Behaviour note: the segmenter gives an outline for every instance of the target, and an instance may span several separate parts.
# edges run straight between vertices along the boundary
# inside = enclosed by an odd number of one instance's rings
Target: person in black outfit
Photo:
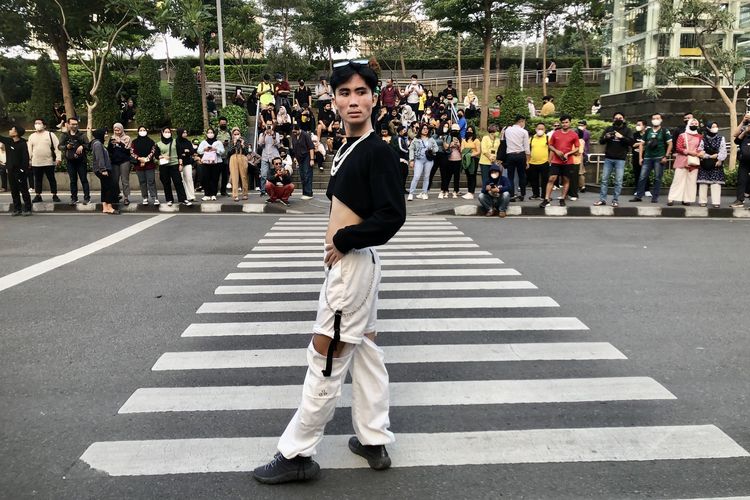
[[[750,111],[745,115],[739,127],[734,134],[734,141],[739,147],[738,154],[739,158],[738,167],[736,191],[736,201],[729,206],[733,208],[740,208],[744,207],[744,201],[746,197],[746,193],[750,190]]]
[[[388,376],[381,348],[376,345],[377,296],[380,278],[380,260],[374,247],[386,244],[404,224],[406,216],[405,202],[399,177],[397,154],[373,132],[371,116],[377,98],[374,94],[378,79],[368,65],[350,62],[333,70],[331,86],[347,132],[347,140],[334,159],[326,195],[331,201],[324,260],[326,277],[320,297],[313,337],[307,349],[308,368],[299,408],[279,440],[278,452],[270,463],[255,469],[253,477],[261,483],[273,484],[313,479],[321,469],[312,458],[322,438],[325,426],[332,419],[339,394],[348,371],[352,378],[352,411],[355,434],[348,441],[350,451],[366,459],[371,469],[382,470],[390,468],[391,460],[384,446],[395,441],[389,428]]]
[[[116,181],[113,177],[113,169],[109,154],[104,145],[106,130],[100,128],[92,132],[93,139],[91,143],[91,147],[93,155],[92,170],[100,181],[101,187],[102,212],[106,214],[120,214],[119,210],[114,206],[118,201],[118,187]]]
[[[25,130],[22,126],[16,125],[9,130],[9,137],[0,136],[0,143],[2,143],[6,152],[6,166],[13,203],[14,209],[12,215],[15,216],[21,215],[28,216],[32,214],[32,204],[27,183],[28,175],[28,170],[30,170],[30,162],[27,143],[23,137]],[[20,200],[23,199],[23,207]]]
[[[5,162],[5,153],[4,146],[0,142],[0,150],[2,150],[2,156],[0,156],[0,192],[8,192],[8,176],[6,167]]]
[[[79,123],[77,118],[72,117],[68,119],[67,132],[62,134],[59,143],[59,148],[63,153],[66,160],[68,174],[70,179],[71,205],[76,205],[78,202],[78,179],[80,179],[84,194],[84,204],[90,203],[90,189],[87,174],[87,158],[86,154],[90,151],[90,145],[84,133],[78,129]]]

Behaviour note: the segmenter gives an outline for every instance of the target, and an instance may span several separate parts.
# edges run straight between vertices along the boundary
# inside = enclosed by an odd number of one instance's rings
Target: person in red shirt
[[[288,113],[291,113],[292,109],[290,101],[291,88],[288,81],[279,72],[276,76],[277,82],[274,87],[274,91],[276,103],[276,112],[282,105],[286,108]]]
[[[382,105],[387,108],[389,115],[392,109],[396,107],[403,96],[401,92],[398,87],[394,85],[393,79],[387,79],[385,87],[382,88],[380,97]]]
[[[577,132],[570,129],[571,119],[570,115],[562,115],[560,118],[561,129],[555,131],[549,140],[550,158],[551,167],[549,180],[547,185],[545,198],[540,205],[542,209],[550,204],[553,187],[558,177],[562,177],[562,196],[559,202],[560,206],[565,206],[565,199],[567,195],[570,184],[570,180],[575,164],[575,155],[580,154],[580,141]]]

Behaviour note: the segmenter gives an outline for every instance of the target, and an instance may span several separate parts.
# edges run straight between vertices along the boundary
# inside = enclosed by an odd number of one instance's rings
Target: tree
[[[266,20],[265,29],[266,38],[272,41],[273,45],[281,47],[285,51],[291,50],[291,45],[295,26],[299,25],[300,14],[300,10],[305,8],[305,0],[261,0],[262,11]]]
[[[31,98],[27,110],[29,115],[34,119],[42,117],[48,125],[56,124],[56,118],[53,111],[54,104],[60,92],[58,84],[58,77],[54,67],[51,61],[47,55],[43,54],[38,60],[36,66],[36,73],[33,83]]]
[[[590,55],[592,43],[597,37],[601,37],[603,28],[608,25],[608,20],[609,14],[612,10],[611,5],[613,0],[573,0],[569,7],[567,19],[570,28],[569,33],[579,39],[584,55],[585,67],[590,69]]]
[[[500,19],[506,17],[503,13],[519,8],[521,4],[516,0],[497,1],[493,0],[425,0],[424,5],[429,16],[457,32],[471,33],[481,38],[483,45],[484,62],[483,67],[483,88],[481,102],[482,113],[480,120],[480,128],[486,129],[488,118],[490,83],[490,69],[492,50],[494,45],[493,34],[501,28]]]
[[[98,104],[93,119],[92,128],[106,128],[111,131],[113,124],[120,121],[121,115],[121,110],[117,94],[119,83],[111,71],[106,67],[102,73],[102,77],[97,95],[98,99]]]
[[[173,127],[185,128],[192,133],[201,131],[202,120],[200,98],[192,69],[186,60],[182,60],[177,63],[173,89],[171,108],[171,123]]]
[[[503,100],[500,106],[500,117],[499,119],[501,126],[508,126],[513,124],[517,115],[528,116],[528,107],[523,93],[520,84],[518,68],[514,65],[508,69],[508,78]]]
[[[162,125],[164,121],[164,107],[160,91],[160,83],[157,66],[154,60],[148,54],[142,58],[139,66],[138,77],[137,117],[139,125],[145,126],[149,129],[153,129]]]
[[[301,47],[306,48],[309,54],[313,56],[325,55],[329,62],[329,71],[332,71],[333,52],[340,52],[347,48],[352,36],[353,28],[353,17],[347,12],[347,3],[343,0],[308,0],[300,10],[302,14],[298,25],[295,30],[295,40]]]
[[[559,102],[560,114],[568,114],[576,118],[582,118],[588,113],[589,109],[588,103],[586,97],[585,84],[582,71],[583,63],[579,59],[572,68],[568,83]]]
[[[237,71],[242,83],[249,84],[253,76],[246,66],[247,59],[262,48],[262,28],[255,20],[255,9],[253,5],[241,1],[234,0],[222,3],[223,14],[223,37],[225,49],[231,54],[234,62],[237,66]]]
[[[671,58],[660,60],[656,68],[650,68],[656,75],[657,82],[669,83],[694,82],[711,87],[718,93],[727,110],[730,120],[730,129],[734,132],[738,125],[737,105],[741,91],[750,84],[750,63],[747,59],[748,54],[736,49],[732,40],[729,47],[724,47],[724,33],[733,31],[735,20],[734,15],[727,9],[705,0],[683,0],[679,2],[660,0],[659,28],[670,34],[675,25],[692,28],[696,48],[700,50],[702,58],[698,60],[693,59]],[[729,157],[731,170],[736,167],[736,145],[730,140],[731,150]],[[654,87],[650,92],[657,95],[659,91]]]
[[[547,53],[548,31],[549,27],[553,20],[560,17],[567,5],[567,0],[537,0],[532,4],[529,16],[529,20],[532,25],[541,25],[542,45],[542,54],[543,59],[542,66],[542,72],[543,94],[547,95],[548,91],[547,86]]]

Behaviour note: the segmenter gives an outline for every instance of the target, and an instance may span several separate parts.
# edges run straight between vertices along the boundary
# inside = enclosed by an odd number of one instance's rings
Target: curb
[[[744,208],[715,208],[691,206],[677,207],[648,207],[572,206],[568,207],[550,206],[544,208],[523,206],[509,206],[507,216],[591,217],[652,217],[675,218],[750,218],[750,209]],[[434,215],[478,216],[484,214],[480,207],[475,205],[462,205],[450,210],[438,212]]]

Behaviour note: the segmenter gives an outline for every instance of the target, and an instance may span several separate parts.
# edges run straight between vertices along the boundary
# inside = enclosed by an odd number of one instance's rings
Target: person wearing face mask
[[[569,115],[562,115],[560,118],[561,129],[554,132],[548,142],[549,148],[551,152],[550,159],[550,177],[546,189],[545,198],[540,205],[540,209],[548,206],[551,202],[551,195],[555,181],[562,176],[562,193],[559,203],[560,207],[566,205],[565,199],[567,195],[570,183],[571,169],[576,165],[574,155],[578,154],[580,150],[580,140],[578,134],[570,128],[571,118]]]
[[[30,135],[27,141],[31,165],[31,169],[35,171],[34,178],[35,197],[33,198],[32,203],[42,202],[43,182],[43,177],[46,176],[50,185],[53,202],[59,202],[61,201],[57,194],[57,185],[54,174],[55,166],[61,164],[62,157],[58,148],[59,142],[56,136],[52,133],[46,130],[45,121],[41,118],[37,118],[34,123],[35,132]]]
[[[281,137],[274,129],[274,124],[270,121],[266,123],[266,128],[260,136],[257,143],[262,147],[261,156],[260,183],[260,196],[263,197],[266,195],[265,187],[267,178],[269,174],[272,159],[279,156],[279,148],[281,145]],[[329,102],[326,106],[330,106]]]
[[[315,147],[309,134],[301,130],[299,126],[295,125],[292,132],[291,141],[291,156],[296,164],[299,171],[303,194],[308,199],[313,198],[313,171],[315,164]]]
[[[467,186],[468,192],[461,197],[464,199],[473,199],[476,188],[476,176],[481,148],[481,141],[477,138],[473,127],[467,127],[466,135],[461,144],[461,166],[465,173],[467,180]]]
[[[697,179],[700,162],[703,152],[701,148],[704,140],[698,130],[699,124],[698,119],[691,119],[688,123],[687,131],[682,133],[677,139],[675,147],[674,176],[668,195],[668,206],[672,206],[675,201],[680,201],[683,205],[688,206],[695,201],[697,193]]]
[[[590,143],[591,135],[588,129],[587,120],[583,119],[578,121],[577,131],[581,145],[580,154],[575,156],[578,163],[578,167],[577,176],[575,170],[572,174],[571,179],[571,184],[569,192],[569,199],[575,202],[578,198],[578,194],[586,191],[585,176],[590,150]]]
[[[409,161],[409,151],[410,141],[407,134],[407,130],[405,126],[399,125],[397,129],[397,133],[393,136],[391,146],[396,152],[399,158],[399,169],[404,187],[404,193],[408,195],[408,191],[405,186],[408,175]]]
[[[410,187],[407,201],[412,201],[419,181],[422,180],[422,193],[416,195],[418,199],[428,200],[428,195],[429,175],[432,169],[434,160],[434,155],[438,152],[438,147],[435,141],[430,135],[430,130],[428,124],[423,124],[419,126],[419,136],[412,141],[409,148],[409,156],[410,166],[413,170],[413,176]]]
[[[104,145],[106,130],[100,128],[92,132],[93,139],[91,143],[92,155],[93,159],[92,164],[92,171],[100,181],[101,187],[101,193],[102,209],[103,213],[115,215],[121,213],[114,206],[118,200],[118,189],[113,177],[113,169],[109,154]]]
[[[166,201],[168,206],[172,206],[174,201],[172,189],[173,183],[177,193],[179,202],[187,206],[193,205],[187,199],[181,175],[182,171],[182,167],[179,163],[179,154],[178,147],[169,127],[165,127],[162,131],[160,140],[156,144],[159,154],[159,176],[164,189]]]
[[[120,186],[122,186],[121,191],[124,198],[122,203],[126,206],[130,204],[129,198],[131,193],[129,179],[130,181],[131,159],[130,150],[131,142],[131,138],[124,133],[124,126],[120,123],[113,124],[113,133],[108,143],[107,148],[112,164],[112,181],[117,189],[119,194]]]
[[[177,131],[177,145],[179,157],[179,164],[182,168],[182,179],[188,201],[195,201],[195,190],[193,178],[194,157],[196,149],[188,137],[188,131],[180,128]]]
[[[406,97],[406,101],[413,111],[416,117],[416,115],[419,106],[420,98],[424,93],[424,90],[422,85],[418,82],[418,78],[416,74],[412,74],[410,83],[406,86],[402,94],[402,95]]]
[[[235,202],[239,202],[239,186],[241,180],[243,193],[242,200],[248,200],[249,190],[248,168],[247,155],[250,151],[241,135],[241,130],[237,127],[233,127],[231,131],[230,149],[228,153],[229,161],[229,165],[232,189],[232,197]]]
[[[58,148],[62,151],[66,159],[68,175],[70,179],[71,205],[76,205],[78,202],[78,179],[80,179],[84,194],[84,205],[90,203],[90,191],[87,173],[87,159],[86,154],[90,149],[89,142],[84,133],[79,130],[79,124],[78,119],[74,117],[69,117],[67,125],[67,131],[62,134],[60,139]]]
[[[600,183],[600,196],[598,201],[593,205],[598,206],[606,205],[609,185],[609,178],[614,170],[615,178],[614,195],[612,201],[612,206],[615,207],[619,206],[619,197],[621,193],[626,159],[633,142],[632,132],[626,124],[622,113],[616,112],[613,116],[613,124],[605,129],[600,139],[599,143],[605,146],[603,171]]]
[[[12,216],[28,216],[32,215],[32,204],[30,195],[27,187],[28,171],[30,167],[29,152],[26,140],[22,138],[25,133],[25,129],[19,125],[15,125],[9,131],[9,137],[0,136],[0,142],[4,147],[6,154],[6,165],[11,193],[13,209]],[[21,202],[23,199],[23,206]]]
[[[466,133],[468,125],[468,123],[464,115],[464,110],[458,110],[457,115],[457,119],[458,117],[457,123],[459,126],[460,133],[460,137],[462,140],[466,137]]]
[[[459,190],[461,166],[461,147],[460,130],[458,124],[452,124],[450,127],[450,137],[445,137],[444,142],[447,146],[448,157],[445,176],[441,171],[441,191],[444,192],[444,198],[448,199],[448,192],[452,178],[453,182],[453,187],[452,198],[455,199],[459,197]]]
[[[487,130],[488,132],[481,140],[480,146],[481,152],[479,160],[479,165],[482,182],[481,191],[484,192],[485,187],[488,183],[490,166],[498,160],[498,155],[501,149],[501,143],[500,132],[496,124],[490,124]]]
[[[700,167],[698,172],[697,181],[699,189],[699,202],[701,207],[707,207],[709,187],[711,194],[711,201],[713,208],[720,208],[721,198],[721,187],[726,183],[724,174],[723,163],[727,157],[727,145],[723,136],[719,134],[718,122],[710,121],[706,125],[706,131],[702,139],[702,143],[699,148],[702,153]]]
[[[230,149],[230,133],[228,127],[228,121],[226,117],[221,116],[218,121],[219,125],[219,129],[216,133],[216,139],[222,143],[223,151],[220,155],[220,176],[219,191],[221,196],[228,197],[227,190],[233,188],[229,182],[229,167],[227,159],[227,155]]]
[[[733,133],[733,141],[738,147],[737,185],[736,190],[736,201],[729,206],[735,208],[744,208],[744,201],[747,197],[747,192],[750,191],[750,152],[750,110],[744,116],[742,121],[738,127]]]
[[[139,185],[142,196],[142,205],[148,205],[150,201],[155,205],[159,205],[159,202],[156,188],[155,175],[157,152],[156,144],[148,135],[147,129],[141,125],[138,130],[138,136],[131,143],[131,156],[137,176],[139,181]]]
[[[664,169],[668,162],[668,158],[671,154],[673,145],[671,133],[662,126],[662,115],[659,113],[654,113],[651,117],[652,126],[646,130],[641,144],[639,149],[639,153],[643,163],[640,174],[637,190],[634,197],[629,201],[634,202],[641,202],[644,195],[647,181],[652,170],[655,174],[654,186],[653,184],[651,203],[658,203],[662,178]]]
[[[402,106],[401,113],[401,121],[403,125],[409,127],[412,123],[416,121],[417,119],[416,115],[412,107],[407,104]]]
[[[530,157],[527,169],[527,177],[531,185],[532,195],[530,199],[537,200],[541,198],[545,195],[544,191],[549,179],[549,161],[550,153],[548,143],[548,137],[546,131],[546,125],[543,123],[538,123],[535,128],[535,132],[530,139]]]
[[[683,114],[682,124],[674,128],[670,131],[673,138],[676,141],[679,136],[683,133],[687,132],[689,123],[694,117],[693,113],[688,112]]]
[[[487,182],[479,196],[479,202],[485,211],[485,216],[490,217],[497,215],[501,218],[506,217],[507,209],[510,202],[512,187],[508,178],[502,176],[502,167],[495,163],[489,166],[489,174]]]
[[[647,124],[645,120],[638,120],[635,127],[635,131],[633,134],[633,138],[631,163],[633,176],[635,180],[636,188],[639,179],[642,166],[642,159],[640,155],[640,145],[644,142],[643,139],[647,128]],[[645,196],[651,198],[649,179],[647,179],[645,190]]]
[[[215,129],[209,127],[206,131],[205,139],[199,144],[197,152],[201,157],[201,163],[203,167],[203,179],[204,195],[201,201],[217,201],[218,185],[220,178],[221,168],[220,158],[224,151],[223,144],[216,139]]]
[[[437,147],[428,185],[428,191],[431,190],[436,173],[440,170],[442,176],[446,166],[447,166],[447,150],[444,140],[447,136],[449,140],[449,127],[447,123],[439,123],[436,127],[432,128],[432,138],[437,146]],[[441,190],[437,197],[440,199],[445,198],[447,194]]]
[[[504,165],[507,170],[507,174],[511,187],[511,201],[523,201],[525,197],[527,183],[526,172],[529,162],[531,153],[530,148],[529,135],[526,129],[526,117],[522,115],[516,115],[515,120],[513,125],[505,129],[503,137],[505,144],[505,154]],[[491,147],[483,141],[483,155],[488,154],[493,157],[498,151],[495,143]],[[518,186],[520,194],[516,198],[516,186]],[[516,174],[518,177],[518,184],[516,185],[515,180]],[[489,147],[489,151],[485,151],[485,145]],[[493,159],[491,163],[495,163]]]

